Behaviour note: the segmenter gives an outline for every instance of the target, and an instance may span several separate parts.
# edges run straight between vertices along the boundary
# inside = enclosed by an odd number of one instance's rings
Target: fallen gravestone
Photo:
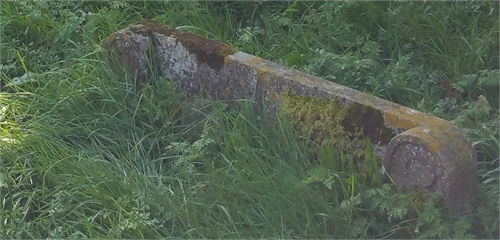
[[[164,78],[176,81],[179,88],[189,93],[196,94],[202,89],[211,99],[226,100],[241,98],[251,99],[266,106],[268,116],[272,119],[277,115],[277,104],[281,104],[284,109],[296,109],[301,107],[296,100],[321,101],[325,104],[334,102],[343,110],[342,126],[348,131],[359,133],[370,139],[377,155],[382,158],[384,167],[398,189],[411,191],[416,187],[428,194],[439,192],[443,193],[445,205],[457,214],[467,214],[472,212],[471,200],[477,187],[477,157],[472,145],[460,129],[446,121],[320,78],[312,76],[236,50],[225,44],[185,32],[149,20],[132,25],[109,36],[105,44],[106,51],[113,60],[125,65],[134,73],[141,82],[147,81],[152,73],[148,63],[149,59],[155,59]],[[325,108],[323,114],[334,116],[339,111],[332,108]]]

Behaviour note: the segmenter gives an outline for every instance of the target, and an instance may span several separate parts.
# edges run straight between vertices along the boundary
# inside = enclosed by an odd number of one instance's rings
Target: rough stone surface
[[[384,161],[384,165],[399,189],[404,189],[411,192],[415,186],[427,193],[442,192],[445,204],[453,211],[461,213],[469,213],[473,211],[473,208],[467,200],[472,197],[477,186],[477,174],[476,169],[477,161],[475,153],[470,144],[458,129],[452,125],[444,123],[440,125],[431,125],[416,127],[402,133],[398,135],[389,143]]]
[[[125,29],[109,36],[106,41],[105,48],[111,61],[115,61],[129,68],[129,69],[132,74],[137,76],[141,83],[145,83],[151,76],[151,70],[148,66],[148,59],[151,58],[152,51],[154,51],[152,40],[148,37],[133,34],[129,29]]]
[[[470,142],[460,129],[443,120],[317,77],[312,76],[245,53],[236,51],[227,45],[192,34],[179,31],[167,26],[150,21],[144,21],[113,34],[108,38],[105,48],[114,60],[126,65],[138,78],[142,82],[147,81],[151,74],[146,60],[152,48],[159,67],[166,78],[177,82],[179,88],[195,95],[201,91],[209,98],[223,100],[242,98],[250,99],[266,106],[269,117],[273,120],[283,100],[291,96],[306,96],[329,101],[336,101],[347,108],[347,114],[342,124],[346,131],[360,131],[371,140],[377,155],[384,159],[384,167],[399,189],[410,191],[416,187],[429,194],[442,191],[446,206],[460,215],[470,213],[473,209],[469,203],[477,186],[477,165],[476,154]]]

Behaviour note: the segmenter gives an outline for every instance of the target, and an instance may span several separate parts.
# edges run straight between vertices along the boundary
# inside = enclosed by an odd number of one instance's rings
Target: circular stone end
[[[413,128],[394,137],[388,144],[384,162],[384,167],[396,186],[400,190],[411,191],[416,187],[428,194],[439,192],[443,193],[445,205],[455,212],[462,215],[470,213],[472,210],[469,203],[474,193],[477,183],[477,163],[476,154],[471,144],[459,129],[450,124],[443,124],[443,125],[431,127],[419,127]]]

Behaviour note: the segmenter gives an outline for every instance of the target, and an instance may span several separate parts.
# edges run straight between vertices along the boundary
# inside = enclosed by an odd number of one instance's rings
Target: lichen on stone
[[[349,107],[341,106],[336,99],[330,100],[326,100],[304,96],[299,96],[290,92],[283,95],[283,103],[280,112],[287,116],[295,130],[300,134],[304,136],[308,136],[311,140],[322,146],[329,145],[340,148],[355,157],[360,157],[364,154],[365,142],[362,138],[362,129],[354,132],[345,131],[342,122],[349,111]]]
[[[229,55],[236,53],[235,49],[228,45],[220,42],[204,38],[195,34],[180,31],[166,25],[160,24],[150,20],[145,20],[138,23],[141,24],[130,28],[133,33],[149,36],[154,40],[153,34],[160,34],[168,37],[172,37],[177,42],[187,49],[191,54],[195,55],[197,60],[201,63],[205,63],[210,67],[216,70],[220,70],[225,64],[225,58]]]

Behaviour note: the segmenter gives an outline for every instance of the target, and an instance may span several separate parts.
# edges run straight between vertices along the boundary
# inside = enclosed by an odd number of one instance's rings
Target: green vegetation
[[[499,125],[499,56],[499,5],[494,2],[336,2],[252,2],[64,1],[1,1],[1,33],[0,158],[0,238],[189,238],[499,238]],[[450,214],[439,205],[439,195],[424,199],[417,191],[411,194],[399,194],[379,178],[380,164],[373,156],[368,144],[360,155],[365,160],[358,163],[352,153],[340,147],[321,146],[291,129],[291,123],[283,118],[272,124],[253,115],[253,103],[241,99],[237,110],[215,101],[202,104],[196,99],[175,91],[175,86],[158,76],[140,91],[136,90],[134,79],[122,70],[112,68],[103,61],[103,43],[110,34],[142,19],[150,19],[225,42],[238,49],[446,119],[463,128],[474,143],[478,152],[480,189],[477,195],[477,211],[470,216],[458,217]]]

